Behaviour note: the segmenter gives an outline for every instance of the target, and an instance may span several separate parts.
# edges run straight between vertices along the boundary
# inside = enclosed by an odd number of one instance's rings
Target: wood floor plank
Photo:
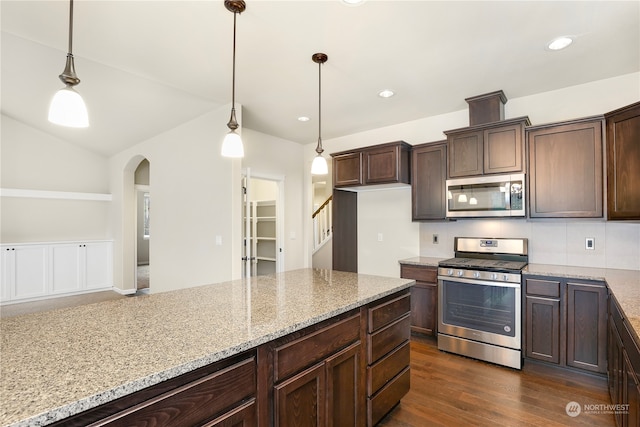
[[[582,404],[610,404],[605,377],[581,375],[533,363],[526,363],[521,371],[495,365],[461,356],[439,351],[434,339],[413,336],[411,344],[411,389],[398,405],[380,422],[379,427],[415,427],[432,426],[436,427],[469,426],[487,427],[502,426],[536,427],[589,426],[615,426],[613,415],[600,413],[581,413],[576,417],[568,416],[565,408],[568,403],[574,401]]]

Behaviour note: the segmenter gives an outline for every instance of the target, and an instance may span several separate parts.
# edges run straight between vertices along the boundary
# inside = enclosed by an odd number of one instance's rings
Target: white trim
[[[138,291],[135,289],[121,289],[114,286],[112,289],[115,292],[122,295],[132,295],[136,293]]]
[[[98,201],[112,201],[112,195],[103,193],[92,193],[70,192],[39,190],[0,188],[0,197],[32,198],[49,199],[77,200]]]

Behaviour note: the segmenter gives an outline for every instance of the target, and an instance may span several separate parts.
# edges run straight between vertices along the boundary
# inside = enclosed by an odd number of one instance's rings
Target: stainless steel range
[[[521,319],[522,315],[521,292],[521,271],[528,263],[528,239],[482,238],[472,238],[456,237],[454,245],[455,257],[439,262],[438,275],[439,290],[438,307],[438,349],[518,369],[522,368],[521,341]]]

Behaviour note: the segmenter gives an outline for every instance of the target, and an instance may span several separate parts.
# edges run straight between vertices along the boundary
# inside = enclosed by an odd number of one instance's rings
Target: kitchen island
[[[284,368],[279,372],[270,363],[280,363],[288,357],[285,349],[292,349],[290,356],[300,355],[296,343],[344,342],[344,347],[334,344],[336,354],[353,348],[358,372],[362,373],[358,380],[371,419],[370,395],[364,391],[364,372],[372,356],[376,327],[385,332],[384,339],[408,335],[408,289],[414,281],[325,270],[302,269],[277,274],[125,299],[3,319],[0,324],[2,341],[0,425],[25,426],[47,425],[127,397],[244,354],[257,365],[257,378],[248,380],[259,393],[255,396],[258,420],[277,419],[278,414],[271,404],[280,391],[278,383],[284,379]],[[236,366],[220,365],[224,373]],[[306,352],[322,352],[312,346],[306,348]],[[398,317],[384,318],[389,313],[401,313]],[[353,339],[340,340],[344,334],[353,335]],[[308,336],[317,337],[317,341],[301,340]],[[266,393],[260,385],[270,387]],[[372,325],[377,319],[382,319],[378,325]],[[405,371],[401,379],[409,378]]]

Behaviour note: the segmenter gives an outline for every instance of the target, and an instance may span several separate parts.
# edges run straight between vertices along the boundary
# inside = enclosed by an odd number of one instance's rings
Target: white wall
[[[306,202],[307,193],[305,184],[310,168],[305,170],[304,155],[305,147],[297,143],[264,134],[245,128],[242,135],[245,146],[245,156],[242,160],[242,168],[250,168],[253,176],[263,175],[284,176],[284,197],[280,202],[284,202],[284,270],[290,270],[309,266],[311,240],[306,240],[306,231],[310,226],[307,220],[311,218],[311,203]]]
[[[239,161],[220,157],[220,147],[225,133],[228,109],[221,109],[203,115],[191,121],[139,144],[112,157],[110,163],[111,182],[114,198],[114,214],[112,218],[116,241],[114,248],[115,273],[114,280],[117,287],[125,291],[134,288],[133,275],[135,264],[133,249],[135,244],[133,203],[134,199],[133,173],[143,156],[150,161],[150,192],[153,202],[151,225],[153,233],[150,243],[150,280],[152,293],[230,280],[232,276],[232,255],[236,249],[233,242],[241,238],[234,235],[239,226],[234,223],[234,214],[240,199],[239,189]],[[215,245],[215,236],[221,236],[222,245]]]
[[[109,193],[108,162],[106,158],[49,135],[6,116],[1,115],[1,154],[0,158],[1,172],[1,188],[89,193]],[[0,240],[4,243],[15,243],[76,240],[99,240],[111,238],[109,219],[111,202],[3,197],[0,200],[1,226]]]
[[[361,209],[359,197],[358,220],[359,272],[398,276],[399,270],[395,264],[399,260],[398,253],[407,248],[418,247],[419,251],[404,257],[421,256],[453,257],[453,237],[465,235],[494,237],[509,236],[530,238],[530,262],[566,265],[589,265],[615,268],[640,269],[640,224],[574,220],[568,221],[546,220],[537,221],[517,220],[471,220],[452,222],[420,223],[418,232],[410,219],[410,201],[401,203],[393,193],[382,191],[371,193],[361,200],[371,206],[388,209],[396,204],[398,218],[406,211],[407,219],[395,221],[392,229],[400,238],[392,251],[385,245],[378,245],[370,240],[385,224],[375,209]],[[640,100],[640,72],[531,96],[511,99],[505,105],[505,118],[529,116],[533,125],[605,113]],[[329,153],[400,140],[404,140],[412,145],[446,139],[442,131],[469,126],[468,109],[323,141],[327,159]],[[596,237],[596,251],[584,251],[584,237]],[[315,144],[307,144],[305,148],[305,163],[310,164],[315,153]],[[433,233],[439,234],[441,243],[437,246],[430,243]],[[388,257],[384,267],[380,262]]]

